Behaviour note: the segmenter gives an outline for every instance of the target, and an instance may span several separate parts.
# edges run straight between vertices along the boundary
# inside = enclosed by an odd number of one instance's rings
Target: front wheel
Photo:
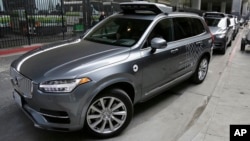
[[[131,101],[126,92],[120,89],[112,89],[110,90],[105,92],[99,96],[94,99],[91,103],[87,111],[86,118],[86,127],[91,134],[98,137],[105,138],[114,136],[118,134],[124,130],[128,125],[130,122],[132,118],[133,112],[133,105]]]
[[[207,57],[202,57],[204,58],[200,58],[202,59],[200,60],[195,72],[191,78],[191,79],[194,83],[199,84],[203,82],[206,77],[208,69],[209,62]]]

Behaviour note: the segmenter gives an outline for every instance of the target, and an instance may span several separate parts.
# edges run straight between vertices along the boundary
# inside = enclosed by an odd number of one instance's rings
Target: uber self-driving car
[[[81,39],[70,41],[65,41],[41,47],[23,55],[12,63],[10,71],[11,79],[14,89],[13,96],[16,102],[21,108],[32,120],[36,127],[52,130],[70,131],[84,128],[94,135],[101,137],[109,137],[117,135],[129,125],[133,115],[133,105],[146,100],[185,80],[189,79],[196,83],[201,83],[205,80],[207,73],[213,45],[213,41],[208,28],[202,17],[192,14],[171,12],[173,8],[160,4],[144,2],[130,2],[120,4],[122,12],[111,16],[102,21],[94,27]]]

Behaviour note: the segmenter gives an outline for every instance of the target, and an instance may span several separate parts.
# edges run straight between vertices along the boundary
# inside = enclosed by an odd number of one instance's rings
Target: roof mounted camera
[[[136,1],[132,2],[125,2],[120,4],[120,8],[122,9],[123,13],[128,14],[132,14],[137,12],[138,11],[149,12],[153,12],[155,14],[166,13],[173,12],[172,7],[167,6],[163,4],[156,3],[143,1]]]

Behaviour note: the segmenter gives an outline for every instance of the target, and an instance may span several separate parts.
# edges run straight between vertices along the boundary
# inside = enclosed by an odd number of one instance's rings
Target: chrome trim
[[[153,95],[160,92],[161,91],[166,89],[170,87],[184,79],[186,79],[192,75],[193,73],[193,71],[191,71],[187,73],[169,82],[150,91],[145,94],[145,96]]]
[[[57,116],[46,114],[39,112],[36,113],[43,115],[44,116],[55,118],[68,119],[70,117],[68,116]]]
[[[28,98],[32,98],[33,86],[33,81],[27,78],[21,74],[13,68],[11,68],[10,70],[11,78],[12,76],[11,81],[14,87],[23,97]]]

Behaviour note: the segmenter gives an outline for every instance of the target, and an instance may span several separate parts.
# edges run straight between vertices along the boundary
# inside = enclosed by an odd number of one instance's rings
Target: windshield
[[[216,27],[225,28],[226,26],[226,19],[222,18],[223,19],[219,18],[205,18],[205,20],[208,26]]]
[[[136,43],[138,42],[138,41],[149,25],[151,21],[149,20],[134,19],[122,18],[109,18],[111,19],[105,21],[99,26],[94,29],[85,39],[86,40],[96,42],[113,45],[123,46],[130,47]]]

